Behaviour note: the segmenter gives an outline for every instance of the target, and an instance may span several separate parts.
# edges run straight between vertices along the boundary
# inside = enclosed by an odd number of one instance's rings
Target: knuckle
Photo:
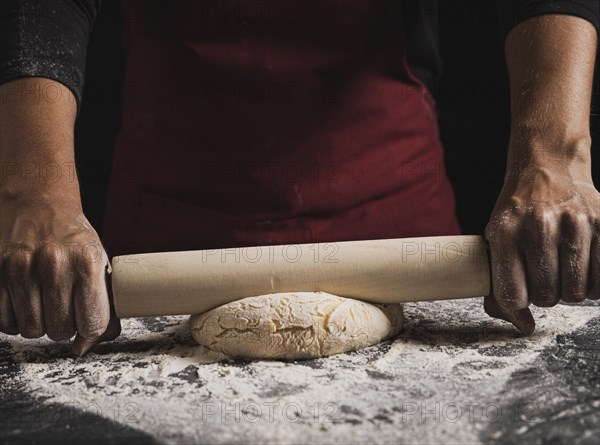
[[[570,227],[577,228],[584,227],[590,224],[590,218],[586,213],[578,211],[565,211],[562,216],[563,223]]]
[[[24,243],[18,242],[12,242],[6,241],[8,242],[2,242],[2,256],[3,260],[7,260],[14,255],[19,253],[22,250],[26,250],[29,248]]]
[[[93,263],[101,262],[104,257],[104,250],[100,242],[95,240],[88,240],[86,241],[81,241],[78,245],[75,254],[80,260]]]
[[[79,254],[74,257],[73,262],[73,268],[76,273],[83,278],[87,280],[98,274],[101,269],[101,262],[89,257],[85,255]]]
[[[45,334],[45,330],[40,326],[30,326],[30,325],[22,328],[20,331],[22,337],[28,339],[33,339],[43,337]]]
[[[562,297],[565,302],[573,302],[577,303],[582,302],[586,299],[586,294],[585,292],[581,290],[582,291],[574,291],[569,293]]]
[[[85,280],[88,280],[95,275],[95,268],[94,264],[84,260],[80,260],[74,265],[74,269],[78,276],[79,276]]]
[[[61,247],[53,243],[48,243],[41,248],[39,253],[40,259],[44,264],[51,265],[59,265],[65,261],[65,254],[61,248]]]
[[[514,238],[518,233],[516,221],[511,219],[509,220],[495,220],[488,223],[484,231],[484,237],[492,244],[504,243],[508,240]]]
[[[556,224],[556,219],[553,211],[545,209],[535,209],[530,216],[530,226],[533,230],[533,233],[538,233],[547,234],[551,233],[554,229]]]
[[[579,212],[564,212],[561,217],[561,221],[562,231],[564,231],[564,235],[572,239],[576,239],[580,237],[581,234],[590,228],[590,221],[588,217],[585,213]]]
[[[3,266],[6,272],[9,277],[22,278],[26,275],[29,274],[32,268],[33,260],[33,253],[29,251],[24,251],[13,253],[4,260]]]
[[[17,325],[14,321],[4,320],[0,320],[0,332],[10,335],[16,335],[19,333],[19,329]]]
[[[51,340],[56,341],[62,341],[67,340],[71,338],[75,335],[75,329],[73,326],[65,325],[57,326],[48,327],[47,331],[47,335]]]
[[[542,293],[532,300],[534,304],[539,307],[552,307],[558,304],[559,300],[554,294],[544,293]]]
[[[490,221],[486,226],[484,230],[484,237],[486,240],[491,241],[495,239],[497,235],[496,227],[494,223]]]

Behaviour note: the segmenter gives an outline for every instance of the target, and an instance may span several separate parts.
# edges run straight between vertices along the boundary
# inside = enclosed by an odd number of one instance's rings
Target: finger
[[[66,340],[74,336],[76,331],[75,327],[72,274],[68,270],[68,263],[66,255],[56,246],[47,245],[39,257],[39,273],[42,285],[42,300],[44,308],[44,317],[47,335],[51,340],[58,341]]]
[[[524,265],[516,246],[496,244],[490,244],[491,267],[492,283],[493,295],[499,306],[505,312],[511,312],[527,308],[529,303],[528,299],[527,288]]]
[[[15,335],[19,333],[18,325],[16,319],[13,307],[10,298],[8,289],[0,283],[0,332],[2,332],[11,335]]]
[[[104,333],[98,338],[87,339],[78,334],[73,343],[73,352],[78,356],[82,356],[100,342],[113,340],[119,336],[121,332],[121,326],[120,319],[117,317],[114,305],[114,301],[111,297],[109,286],[109,278],[112,271],[111,264],[107,257],[105,257],[106,267],[104,275],[104,285],[107,290],[109,300],[110,318],[108,325]]]
[[[90,258],[86,258],[80,259],[76,268],[78,275],[74,289],[74,303],[76,326],[78,334],[82,337],[88,339],[95,339],[104,333],[108,325],[110,318],[110,308],[105,275],[106,265],[100,262],[100,257],[95,261]]]
[[[113,340],[119,336],[121,332],[121,326],[120,319],[117,317],[112,299],[110,301],[110,320],[106,330],[100,337],[93,339],[86,339],[78,334],[73,343],[73,352],[80,357],[84,355],[100,342]],[[109,264],[108,268],[110,268]]]
[[[493,294],[484,299],[484,310],[493,317],[502,319],[511,323],[527,336],[535,331],[535,323],[528,306],[529,302],[524,264],[516,246],[502,242],[490,241],[490,248],[492,283]]]
[[[529,240],[525,249],[526,267],[526,273],[528,285],[528,292],[531,302],[537,306],[544,307],[550,307],[556,305],[560,299],[560,275],[558,241],[557,231],[549,217],[538,216],[533,218],[533,226],[528,233]]]
[[[506,311],[502,309],[496,300],[493,295],[489,295],[484,298],[484,309],[486,313],[492,317],[504,320],[511,323],[525,335],[531,335],[535,330],[535,322],[533,317],[529,308],[520,309],[515,311]]]
[[[92,339],[87,339],[77,334],[77,335],[73,343],[72,349],[75,355],[82,356],[91,350],[95,346],[101,342],[113,340],[119,336],[121,332],[121,326],[120,321],[113,312],[106,330],[100,337]]]
[[[583,301],[586,297],[589,264],[590,258],[591,236],[591,231],[587,228],[575,218],[565,214],[561,223],[561,232],[563,235],[559,250],[560,278],[561,289],[560,298],[566,302],[574,303]]]
[[[589,284],[588,298],[595,300],[600,299],[600,236],[595,236],[592,241],[590,251],[589,278],[588,280]]]
[[[21,336],[25,338],[38,338],[43,336],[45,332],[41,294],[39,286],[33,278],[33,253],[29,251],[21,250],[10,257],[6,262],[5,268],[9,294]]]

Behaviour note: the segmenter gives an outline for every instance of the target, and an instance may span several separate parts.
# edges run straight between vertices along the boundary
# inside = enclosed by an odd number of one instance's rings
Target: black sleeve
[[[100,6],[100,0],[11,0],[0,2],[0,84],[14,79],[26,77],[44,77],[60,82],[71,90],[80,104],[84,77],[87,45],[93,24]]]
[[[578,16],[591,22],[595,27],[598,35],[600,35],[600,2],[597,0],[501,0],[498,2],[499,8],[500,30],[502,41],[504,41],[511,29],[519,23],[531,17],[547,14],[561,14]]]

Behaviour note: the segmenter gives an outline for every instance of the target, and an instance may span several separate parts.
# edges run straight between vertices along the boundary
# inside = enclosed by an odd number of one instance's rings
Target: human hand
[[[587,298],[600,299],[600,195],[583,167],[580,174],[571,171],[563,165],[557,164],[553,166],[533,166],[508,176],[485,231],[485,236],[490,245],[491,255],[493,294],[486,297],[484,309],[491,316],[509,321],[526,334],[531,334],[536,327],[528,307],[531,303],[541,307],[551,307],[562,301],[571,303],[580,302]]]
[[[98,342],[116,338],[120,332],[120,322],[111,310],[106,280],[111,267],[108,258],[95,231],[85,217],[79,201],[63,193],[45,190],[44,192],[14,195],[0,194],[0,239],[2,250],[0,261],[0,331],[9,334],[20,334],[25,338],[38,338],[46,334],[54,341],[66,340],[76,335],[73,344],[74,354],[82,355]]]

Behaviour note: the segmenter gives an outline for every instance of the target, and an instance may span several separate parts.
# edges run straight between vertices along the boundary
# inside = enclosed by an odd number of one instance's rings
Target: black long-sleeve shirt
[[[23,77],[44,77],[58,81],[70,89],[80,104],[84,79],[87,43],[102,0],[12,0],[0,2],[0,83]],[[441,62],[437,44],[438,12],[438,2],[434,0],[403,1],[403,23],[407,44],[407,57],[409,66],[414,75],[423,81],[430,89],[434,89],[441,73]],[[512,0],[498,2],[498,9],[500,25],[500,38],[504,39],[511,29],[520,22],[531,17],[546,14],[564,14],[577,16],[590,21],[599,31],[600,27],[600,2],[596,0]]]

